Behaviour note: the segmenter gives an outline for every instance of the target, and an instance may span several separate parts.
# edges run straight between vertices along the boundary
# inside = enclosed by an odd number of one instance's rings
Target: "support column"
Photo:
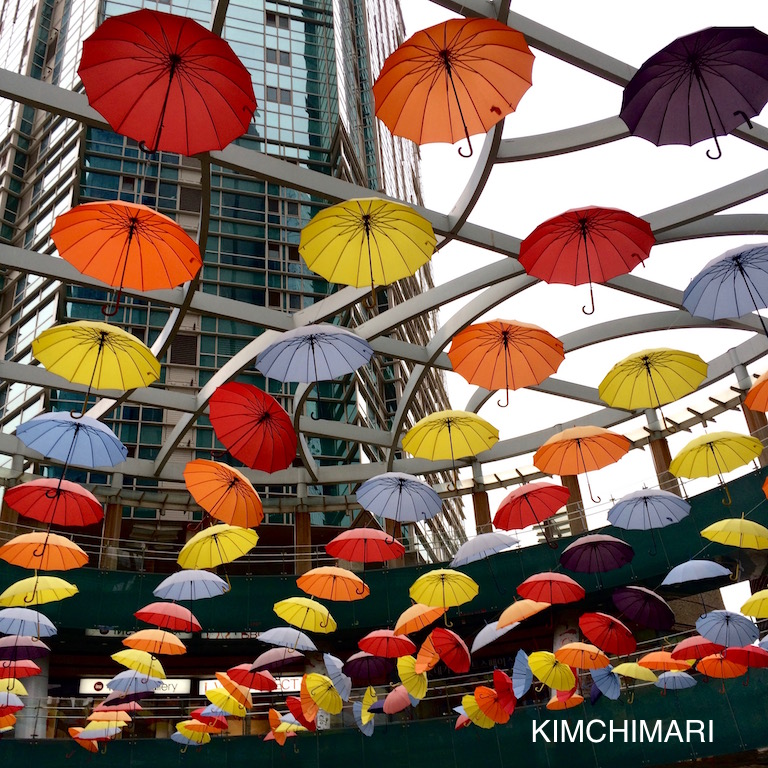
[[[561,476],[561,482],[570,492],[570,500],[566,507],[570,532],[571,535],[577,535],[586,532],[588,529],[578,477],[574,475],[570,476]]]
[[[112,502],[105,505],[105,514],[103,526],[101,555],[100,557],[99,568],[103,570],[116,570],[118,562],[118,550],[122,524],[122,505],[118,503]]]
[[[311,555],[312,538],[311,533],[311,517],[304,504],[298,504],[294,513],[294,538],[295,560],[295,572],[301,575],[312,568]],[[299,483],[297,487],[297,493],[300,502],[307,497],[307,483]]]
[[[647,409],[646,414],[650,435],[649,446],[660,489],[682,496],[679,480],[669,471],[671,460],[671,453],[666,439],[661,433],[662,425],[659,421],[658,414],[655,409]]]
[[[24,708],[18,712],[14,732],[15,739],[42,739],[47,738],[49,662],[49,658],[45,656],[34,661],[42,669],[39,675],[24,678],[22,681],[29,695],[24,699]]]
[[[476,530],[477,534],[490,533],[492,530],[492,526],[489,501],[487,492],[484,489],[482,482],[482,468],[479,462],[474,462],[472,466],[473,474],[474,490],[472,494],[475,522]]]
[[[752,385],[752,380],[743,364],[737,362],[733,369],[737,379],[738,387],[741,391],[742,410],[750,434],[764,442],[768,439],[768,419],[765,413],[751,410],[747,406],[743,404],[746,394]],[[768,450],[764,449],[758,458],[760,466],[764,467],[768,465]]]

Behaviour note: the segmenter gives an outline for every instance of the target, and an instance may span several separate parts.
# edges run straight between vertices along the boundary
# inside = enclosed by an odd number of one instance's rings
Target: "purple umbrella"
[[[377,656],[364,651],[361,651],[350,656],[344,666],[344,673],[351,677],[357,681],[364,681],[369,684],[374,680],[379,680],[388,676],[394,669],[395,663],[393,659]]]
[[[304,659],[304,654],[291,648],[276,647],[266,651],[256,658],[251,667],[251,671],[268,670],[275,669]]]
[[[0,659],[17,661],[22,659],[29,660],[37,659],[50,653],[50,649],[45,643],[38,639],[30,636],[14,635],[0,638]]]
[[[649,628],[660,630],[669,630],[675,622],[675,616],[671,609],[664,599],[654,592],[641,586],[628,586],[615,589],[612,595],[613,603],[623,614],[627,618]]]
[[[560,557],[560,563],[569,570],[581,573],[602,573],[620,568],[632,560],[634,552],[631,546],[618,538],[602,534],[590,534],[579,538],[564,549]]]
[[[760,113],[768,100],[768,36],[752,27],[730,28],[712,27],[677,39],[647,60],[639,69],[625,89],[620,115],[632,134],[646,139],[657,145],[680,144],[690,146],[705,139],[714,138],[718,154],[706,156],[716,159],[722,154],[716,136],[727,135],[740,125]]]

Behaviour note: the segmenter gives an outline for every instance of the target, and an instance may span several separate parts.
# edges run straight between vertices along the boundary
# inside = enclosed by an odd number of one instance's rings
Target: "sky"
[[[657,147],[634,136],[609,145],[553,158],[496,166],[470,221],[523,238],[541,222],[568,209],[586,205],[606,205],[642,216],[765,169],[768,159],[763,151],[732,137],[720,138],[724,158],[712,162],[704,153],[712,144],[706,142],[690,147]],[[513,10],[636,67],[675,38],[709,26],[755,26],[768,32],[768,5],[758,0],[726,4],[721,2],[673,3],[652,0],[636,6],[594,0],[574,3],[570,0],[515,0]],[[616,115],[621,107],[622,89],[535,50],[533,84],[514,113],[505,119],[504,138],[549,132]],[[541,284],[498,306],[481,319],[502,318],[534,323],[559,336],[592,323],[662,308],[652,302],[616,294],[600,286],[595,286],[596,313],[589,319],[580,310],[588,299],[588,288]],[[640,335],[605,343],[569,355],[555,376],[596,387],[611,367],[623,357],[646,348],[671,346],[712,358],[749,338],[744,332],[727,330],[691,330]],[[479,414],[499,428],[502,439],[558,423],[569,426],[568,420],[592,411],[593,407],[521,390],[510,394],[510,407],[502,410],[492,397]],[[762,237],[733,237],[655,246],[645,266],[635,271],[641,277],[682,289],[706,263],[729,248],[766,239]],[[433,144],[421,146],[423,192],[426,207],[448,213],[473,169],[473,160],[460,158],[454,146]],[[592,506],[582,482],[590,525],[601,524],[613,499],[657,482],[649,451],[633,451],[614,466],[592,474],[590,483],[604,503]],[[441,283],[461,275],[467,262],[477,266],[505,258],[454,242],[432,258],[436,282]],[[451,14],[426,0],[401,2],[408,35],[449,18]],[[474,389],[455,373],[445,374],[453,408],[464,408]],[[737,383],[732,377],[663,410],[671,415]],[[748,431],[741,412],[724,413],[709,430]],[[694,436],[683,432],[668,439],[673,456]],[[499,473],[531,465],[530,456],[499,465]],[[764,212],[764,197],[738,207],[741,212]],[[445,322],[468,298],[441,308],[441,322]],[[689,482],[686,489],[693,494],[713,485],[710,480]],[[644,426],[644,417],[616,428],[627,434]],[[491,491],[492,514],[505,494]],[[756,363],[749,373],[762,373],[765,368]],[[755,119],[765,125],[768,112]],[[473,144],[480,147],[483,137],[475,137]]]

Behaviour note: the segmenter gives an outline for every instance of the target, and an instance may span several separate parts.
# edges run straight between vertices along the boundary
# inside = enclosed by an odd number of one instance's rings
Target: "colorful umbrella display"
[[[484,133],[514,110],[531,83],[533,57],[522,34],[492,19],[453,19],[418,32],[403,43],[388,57],[373,87],[376,114],[395,135],[411,139],[418,144],[437,142],[454,143],[465,137],[469,143],[468,157],[472,154],[470,135]]]
[[[132,138],[150,151],[176,152],[188,156],[223,148],[247,131],[256,106],[250,74],[225,41],[190,18],[151,10],[142,10],[109,18],[83,43],[83,52],[78,71],[85,87],[89,102],[109,123],[114,131]]]
[[[768,79],[765,74],[768,63],[768,36],[752,27],[711,27],[677,39],[655,54],[642,64],[625,88],[620,115],[633,135],[642,137],[657,145],[678,144],[691,146],[705,139],[714,139],[717,147],[716,156],[707,151],[707,157],[719,158],[721,154],[717,137],[728,134],[750,118],[760,113],[768,98]]]
[[[551,541],[546,527],[542,525],[543,521],[553,516],[566,505],[570,496],[570,491],[562,485],[542,482],[534,482],[519,487],[508,494],[501,503],[493,519],[493,525],[503,530],[521,530],[535,524],[539,525],[549,545],[556,547]]]
[[[252,468],[270,473],[289,467],[295,459],[298,439],[291,418],[275,398],[250,384],[229,381],[215,390],[209,401],[210,420],[217,438],[233,457]]]
[[[6,504],[21,515],[43,523],[66,527],[83,527],[95,524],[101,521],[104,515],[102,506],[92,493],[78,484],[63,479],[47,478],[40,478],[9,488],[5,493],[3,499]]]
[[[548,283],[564,283],[572,285],[589,284],[592,305],[589,311],[583,306],[584,314],[591,314],[595,311],[592,283],[604,283],[613,278],[629,272],[648,257],[655,240],[649,223],[625,211],[609,208],[592,206],[568,211],[542,223],[521,242],[519,261],[527,273]]]
[[[324,546],[328,555],[345,561],[366,563],[375,562],[384,562],[402,557],[405,552],[404,546],[383,530],[366,528],[345,530]]]
[[[557,371],[564,358],[563,343],[540,327],[524,323],[500,320],[471,325],[454,336],[448,354],[454,371],[472,384],[491,390],[505,389],[507,394],[506,406],[509,402],[509,391],[538,384]]]
[[[389,472],[372,478],[362,483],[356,493],[356,498],[361,507],[377,517],[382,517],[400,522],[416,522],[430,519],[442,511],[442,501],[437,493],[425,482],[414,476],[398,472]]]

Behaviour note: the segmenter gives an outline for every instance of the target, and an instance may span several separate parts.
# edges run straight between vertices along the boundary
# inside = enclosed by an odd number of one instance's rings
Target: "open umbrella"
[[[286,704],[291,714],[296,722],[308,730],[313,731],[317,731],[317,725],[316,721],[317,709],[313,701],[313,719],[309,719],[305,713],[300,697],[292,696],[286,697]],[[305,678],[301,678],[305,688],[306,688]]]
[[[278,683],[268,670],[255,670],[249,663],[245,663],[229,668],[227,672],[228,677],[236,683],[248,689],[268,692],[276,690]]]
[[[521,243],[519,260],[527,273],[548,283],[563,283],[574,285],[589,283],[592,309],[581,308],[585,314],[592,314],[595,308],[592,287],[593,282],[604,283],[613,278],[628,273],[650,255],[655,239],[648,222],[625,211],[611,208],[591,206],[567,211],[540,224]]]
[[[714,610],[698,619],[696,623],[696,631],[706,639],[714,643],[728,647],[749,645],[759,639],[759,632],[755,623],[743,615],[726,610]]]
[[[508,535],[496,532],[490,532],[476,535],[460,546],[449,564],[453,568],[460,567],[489,557],[509,549],[519,543],[517,539]]]
[[[435,569],[420,576],[410,587],[409,594],[414,601],[431,606],[447,608],[461,605],[471,600],[478,594],[479,588],[476,582],[463,573],[449,569]],[[450,626],[446,616],[444,616],[446,625]]]
[[[390,659],[375,655],[364,651],[361,651],[350,656],[344,665],[343,670],[345,674],[357,681],[362,681],[368,684],[374,681],[380,680],[387,677],[394,670],[395,663]]]
[[[343,672],[343,663],[339,658],[328,653],[323,653],[323,662],[329,677],[338,693],[343,701],[348,701],[351,693],[352,681],[350,677]]]
[[[541,601],[535,601],[528,599],[522,599],[514,602],[503,611],[497,623],[497,628],[502,629],[514,624],[517,624],[530,617],[550,607],[550,603]]]
[[[641,666],[656,671],[684,671],[690,668],[691,664],[688,660],[675,659],[669,651],[654,651],[646,654],[636,661]]]
[[[41,667],[33,661],[26,659],[21,659],[14,661],[0,661],[0,680],[9,678],[20,679],[38,675],[41,674]]]
[[[768,590],[764,589],[754,593],[751,596],[741,607],[741,613],[759,619],[764,618],[768,618]]]
[[[274,604],[273,609],[278,616],[299,629],[313,632],[330,633],[336,630],[337,625],[327,608],[317,601],[308,598],[298,597],[290,597]]]
[[[604,534],[588,534],[578,538],[565,548],[560,557],[560,562],[565,568],[580,573],[593,573],[598,574],[598,584],[600,583],[599,574],[621,568],[632,560],[634,556],[634,551],[630,545],[620,539]]]
[[[34,636],[38,638],[50,637],[57,634],[56,627],[46,616],[39,612],[28,608],[18,607],[0,609],[0,634]]]
[[[517,591],[520,596],[534,601],[545,602],[552,604],[564,604],[578,601],[584,598],[585,594],[584,588],[567,575],[553,572],[546,572],[531,575],[517,587]]]
[[[538,651],[531,654],[528,658],[529,666],[535,677],[544,684],[558,691],[567,691],[574,687],[576,683],[574,674],[569,666],[559,661],[553,653],[545,651]]]
[[[175,603],[161,602],[153,602],[135,612],[134,616],[142,621],[156,626],[162,629],[189,632],[200,632],[202,627],[189,609]]]
[[[634,662],[625,662],[614,667],[613,672],[614,674],[648,682],[656,682],[657,676],[650,670]]]
[[[364,719],[368,713],[364,711],[364,704],[360,701],[355,701],[353,704],[353,715],[356,725],[363,735],[370,737],[373,735],[375,724],[374,718],[370,714],[369,719],[365,720]]]
[[[0,606],[9,607],[22,607],[58,601],[75,595],[79,591],[76,586],[54,576],[36,576],[23,579],[7,587],[0,595]]]
[[[697,634],[688,637],[678,643],[671,653],[672,658],[684,660],[700,659],[706,656],[719,653],[725,649],[725,646],[711,641]]]
[[[197,503],[213,517],[230,525],[246,528],[256,527],[262,522],[264,515],[261,499],[251,483],[240,471],[220,462],[203,459],[195,459],[186,464],[183,474],[186,486]]]
[[[251,665],[251,669],[255,671],[275,669],[288,665],[300,662],[305,658],[303,653],[291,648],[285,648],[280,647],[270,649],[259,655]]]
[[[125,646],[136,649],[146,651],[152,654],[159,654],[178,655],[186,653],[186,648],[182,641],[175,635],[164,630],[154,629],[146,629],[137,631],[132,633],[122,641]]]
[[[553,516],[565,506],[570,496],[570,491],[562,485],[542,482],[534,482],[519,487],[508,494],[501,503],[493,519],[493,525],[497,528],[504,530],[521,530],[533,524],[538,524],[550,547],[556,548],[557,544],[551,541],[546,527],[542,525],[543,521]]]
[[[153,591],[154,596],[164,600],[191,601],[219,596],[229,591],[230,587],[226,582],[215,574],[205,570],[189,569],[172,574],[164,579]]]
[[[374,351],[363,338],[344,328],[328,324],[306,326],[283,332],[279,338],[258,355],[255,366],[265,377],[285,382],[298,382],[309,383],[332,380],[351,373],[369,362]]]
[[[656,593],[646,588],[639,586],[626,586],[615,589],[611,596],[614,605],[630,620],[647,627],[663,631],[671,628],[675,622],[675,616],[668,604]]]
[[[426,673],[420,673],[416,672],[416,660],[413,656],[405,655],[398,658],[396,663],[397,667],[398,676],[403,685],[406,689],[410,696],[420,700],[424,698],[426,694],[428,685]]]
[[[440,656],[434,646],[432,639],[432,633],[430,633],[421,645],[418,651],[414,668],[415,672],[420,673],[427,672],[434,668],[440,661]]]
[[[462,697],[461,710],[463,714],[470,722],[479,727],[485,729],[490,729],[494,727],[496,723],[492,718],[485,714],[478,704],[474,694],[467,694]]]
[[[447,608],[442,606],[435,607],[424,605],[420,603],[416,603],[412,605],[401,614],[396,622],[394,630],[394,635],[406,635],[419,630],[429,625],[442,616],[446,612]]]
[[[716,678],[721,680],[739,677],[746,674],[749,668],[746,665],[737,663],[727,658],[722,654],[713,654],[702,659],[697,662],[696,669],[706,677]],[[724,681],[721,685],[720,693],[725,693]]]
[[[418,522],[432,518],[442,510],[442,501],[437,493],[425,482],[414,476],[398,472],[389,472],[371,478],[362,483],[356,493],[356,498],[361,507],[377,517],[382,517],[401,522]]]
[[[251,468],[270,473],[289,467],[295,459],[298,439],[290,417],[275,398],[252,385],[238,382],[228,382],[215,390],[209,401],[211,424],[218,439],[234,458]]]
[[[498,621],[486,625],[478,632],[473,641],[470,650],[472,654],[484,647],[494,642],[506,634],[517,626],[520,622],[516,622],[504,627],[499,628]]]
[[[51,652],[51,648],[36,636],[16,635],[11,636],[0,638],[0,659],[4,662],[13,662],[19,660],[30,660],[40,658]]]
[[[609,664],[601,668],[590,669],[590,675],[594,685],[600,692],[603,695],[612,700],[618,700],[620,696],[621,686],[619,677],[615,674],[613,666]]]
[[[227,713],[237,717],[245,717],[247,713],[247,708],[223,686],[217,686],[206,689],[205,694],[206,698],[213,704]]]
[[[442,661],[453,673],[462,674],[468,672],[471,664],[470,652],[461,637],[446,628],[438,627],[431,632],[432,645]]]
[[[354,601],[363,599],[371,593],[368,585],[363,582],[361,578],[351,571],[334,566],[320,566],[306,572],[297,579],[297,586],[311,596],[334,601]]]
[[[619,620],[609,615],[598,612],[582,614],[579,620],[579,627],[583,635],[595,645],[606,653],[620,655],[627,655],[634,652],[636,648],[636,641],[631,631]]]
[[[155,656],[146,651],[129,648],[112,654],[111,658],[118,663],[146,677],[152,677],[161,679],[165,679],[166,677],[162,664]]]
[[[581,642],[573,642],[562,645],[555,653],[555,658],[559,661],[573,668],[582,669],[591,669],[602,668],[608,666],[609,662],[608,658],[600,649],[593,645]]]
[[[144,291],[172,288],[194,278],[202,265],[200,248],[174,220],[144,205],[120,201],[99,201],[81,204],[57,217],[50,235],[61,257],[73,265],[78,271],[119,289],[113,310],[102,307],[103,314],[113,317],[117,312],[123,287]]]
[[[533,674],[530,667],[528,655],[521,649],[519,649],[514,660],[512,673],[513,687],[514,694],[519,701],[528,691],[532,683]]]
[[[395,714],[404,710],[411,706],[411,699],[407,688],[403,685],[399,685],[388,693],[383,703],[382,711],[386,714]]]
[[[675,691],[688,689],[694,687],[697,683],[696,679],[684,671],[669,670],[659,675],[657,680],[654,685],[662,689],[662,695],[666,694],[667,689]]]
[[[454,371],[472,384],[491,390],[505,389],[507,393],[506,403],[497,402],[502,408],[509,404],[509,391],[538,384],[542,382],[556,371],[564,359],[563,343],[540,327],[524,323],[501,320],[493,320],[472,325],[454,335],[448,354]]]
[[[24,568],[47,571],[52,570],[60,571],[80,568],[88,562],[88,555],[83,549],[66,537],[46,531],[37,531],[19,535],[0,546],[0,558],[11,564]]]
[[[497,692],[492,687],[482,686],[476,686],[473,693],[475,701],[480,710],[496,724],[504,724],[508,722],[511,714],[500,704]]]
[[[21,515],[43,523],[66,527],[83,527],[95,524],[101,521],[104,515],[102,506],[92,493],[78,484],[63,479],[49,478],[39,478],[7,489],[2,500]]]
[[[329,556],[352,562],[384,562],[402,557],[405,552],[405,547],[384,530],[368,528],[358,528],[344,531],[325,545],[326,552]]]
[[[369,633],[358,642],[358,646],[361,650],[369,653],[375,656],[386,658],[395,658],[406,655],[410,655],[416,651],[416,646],[411,639],[403,635],[397,635],[391,630],[384,629],[380,630],[374,630]]]
[[[761,550],[768,549],[768,528],[748,519],[740,518],[727,518],[717,521],[701,531],[703,537],[715,542],[729,546],[741,548]],[[738,570],[733,580],[738,580]]]
[[[221,523],[199,531],[184,545],[179,554],[177,561],[182,568],[195,569],[212,568],[232,561],[248,553],[258,543],[258,534],[251,529]]]
[[[716,137],[728,134],[750,118],[760,113],[768,98],[768,78],[765,74],[768,63],[768,36],[752,27],[710,27],[677,39],[655,54],[642,64],[625,88],[620,115],[633,135],[642,137],[657,145],[678,144],[691,146],[705,139],[714,138],[717,148],[716,156],[707,151],[707,157],[718,159],[722,154]]]
[[[727,577],[730,579],[732,575],[730,570],[713,561],[707,560],[689,560],[671,569],[662,582],[661,587],[665,587],[671,591],[688,588],[696,590],[700,597],[704,614],[708,610],[704,601],[704,592],[710,585],[715,586],[722,584],[723,579]]]
[[[616,462],[628,452],[631,446],[630,441],[624,436],[599,427],[586,426],[569,428],[550,437],[534,454],[533,463],[540,470],[548,474],[566,475],[575,475],[585,473],[591,498],[596,504],[600,499],[593,496],[589,482],[588,472],[602,468]]]
[[[142,10],[108,18],[84,43],[78,73],[85,87],[89,102],[109,123],[114,131],[132,138],[150,151],[176,152],[188,156],[223,148],[247,131],[256,106],[251,77],[228,43],[190,18],[151,10]]]
[[[746,395],[744,401],[744,405],[751,410],[763,412],[768,412],[768,371],[766,371],[755,380]]]
[[[514,110],[531,83],[533,57],[522,34],[492,19],[467,18],[450,20],[416,33],[398,47],[386,60],[373,86],[376,116],[396,135],[411,139],[418,144],[437,142],[455,143],[465,136],[470,146],[466,156],[472,155],[471,135],[484,133]]]
[[[309,673],[306,677],[307,690],[310,696],[320,709],[333,714],[339,714],[343,707],[343,702],[342,698],[329,677],[316,673]]]
[[[260,632],[258,636],[258,640],[265,643],[301,651],[317,651],[317,648],[313,641],[305,634],[299,630],[293,627],[277,627]]]

